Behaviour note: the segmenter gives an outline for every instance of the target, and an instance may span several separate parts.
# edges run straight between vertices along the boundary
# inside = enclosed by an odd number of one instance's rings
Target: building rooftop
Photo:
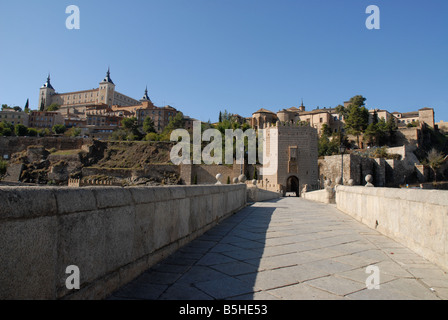
[[[262,108],[257,111],[252,114],[262,113],[266,113],[275,114],[275,113],[266,109]]]

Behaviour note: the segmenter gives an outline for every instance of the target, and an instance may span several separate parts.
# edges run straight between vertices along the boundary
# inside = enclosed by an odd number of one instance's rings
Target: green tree
[[[326,135],[327,136],[331,136],[332,132],[331,128],[326,124],[323,124],[322,127],[322,134]]]
[[[52,129],[52,132],[55,134],[64,134],[66,132],[67,128],[66,129],[65,125],[54,125]]]
[[[21,124],[16,124],[14,128],[14,132],[16,136],[27,136],[28,134],[28,128],[25,126]]]
[[[335,109],[336,113],[345,118],[347,116],[347,112],[346,108],[342,105],[338,105]]]
[[[143,123],[143,128],[144,132],[149,133],[154,133],[156,132],[154,124],[154,122],[151,117],[146,117]]]
[[[43,129],[38,130],[38,133],[40,137],[43,137],[51,135],[51,131],[47,128]]]
[[[368,110],[364,107],[366,98],[359,95],[350,98],[349,104],[345,110],[346,114],[344,127],[348,133],[353,135],[357,137],[358,146],[360,145],[359,141],[359,137],[366,129],[369,123],[369,114]]]
[[[69,129],[65,132],[65,136],[72,137],[77,137],[81,135],[81,129],[79,128],[73,127]]]
[[[378,127],[376,124],[372,123],[368,125],[364,133],[364,139],[370,146],[374,145],[377,141]]]
[[[221,113],[221,120],[220,122],[226,121],[226,120],[230,122],[231,122],[232,118],[232,114],[230,113],[226,110],[225,109],[223,113]]]
[[[115,130],[110,136],[111,140],[118,141],[123,141],[127,140],[128,136],[128,135],[127,131],[122,129],[117,129],[119,130]]]
[[[417,121],[413,120],[410,124],[409,122],[406,127],[409,128],[416,127],[420,126],[418,125],[420,124],[418,120]]]
[[[185,124],[185,121],[184,116],[182,112],[178,112],[174,117],[170,117],[170,120],[168,124],[165,128],[163,133],[166,134],[171,134],[172,131],[178,129],[184,128]]]
[[[339,153],[340,140],[337,137],[337,135],[333,135],[331,139],[326,135],[323,135],[319,138],[318,143],[318,153],[319,157],[335,155]]]
[[[36,129],[32,128],[28,128],[28,136],[33,137],[39,136],[38,135],[38,131]]]
[[[130,118],[126,118],[122,120],[122,126],[125,131],[127,131],[127,140],[132,140],[130,141],[139,140],[142,138],[142,133],[140,132],[138,122],[136,117],[132,117]]]
[[[29,111],[29,99],[27,99],[24,109],[24,112],[29,113],[30,109]]]
[[[447,156],[445,156],[434,148],[428,153],[427,159],[427,163],[430,167],[434,173],[435,181],[437,181],[437,172],[438,170],[447,159]]]
[[[151,132],[147,134],[145,138],[146,141],[160,141],[161,137],[160,135],[154,132]]]
[[[8,162],[3,160],[0,160],[0,177],[6,174],[8,165]]]
[[[2,104],[2,111],[7,110],[12,110],[12,106],[11,108],[10,106],[6,104]]]
[[[372,123],[376,125],[379,121],[379,119],[378,114],[376,110],[375,109],[372,117]]]
[[[46,111],[52,112],[57,111],[60,109],[60,105],[55,103],[51,104],[51,105],[47,107]]]
[[[14,131],[14,127],[11,123],[4,121],[0,123],[0,135],[3,136],[12,136],[12,135]]]

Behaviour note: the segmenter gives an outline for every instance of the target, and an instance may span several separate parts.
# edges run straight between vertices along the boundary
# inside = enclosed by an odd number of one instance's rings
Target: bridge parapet
[[[407,189],[352,187],[342,186],[336,186],[336,200],[337,208],[361,222],[406,246],[442,268],[448,271],[448,191],[442,190],[431,190]]]
[[[51,187],[0,187],[0,266],[0,299],[101,299],[130,281],[149,268],[205,232],[227,217],[246,206],[246,184],[232,185],[183,186],[161,187],[134,187],[130,188],[110,187],[59,188]],[[81,290],[69,291],[66,287],[66,268],[72,264],[80,268]]]

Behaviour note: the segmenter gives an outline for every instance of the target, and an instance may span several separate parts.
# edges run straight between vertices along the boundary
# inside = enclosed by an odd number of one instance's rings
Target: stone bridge
[[[448,275],[444,270],[401,244],[366,226],[340,211],[333,205],[320,204],[293,197],[276,200],[252,204],[175,253],[108,297],[111,300],[134,299],[161,300],[213,300],[217,299],[246,300],[325,300],[329,299],[380,300],[448,300]],[[366,283],[371,273],[366,273],[368,266],[377,267],[379,272],[379,289],[368,289]]]
[[[384,189],[339,186],[336,197],[337,205],[314,202],[300,198],[290,197],[248,204],[246,200],[247,185],[223,185],[138,188],[92,187],[78,189],[58,188],[0,187],[0,194],[0,299],[113,299],[185,300],[238,299],[242,300],[299,299],[448,299],[448,277],[446,273],[448,205],[433,191],[417,197],[408,192],[409,199],[402,195],[394,201],[413,201],[401,212],[397,212],[403,206],[396,203],[387,216],[381,204],[391,193]],[[77,265],[81,273],[80,290],[68,290],[66,286],[66,267]],[[379,285],[379,289],[369,289],[367,285]],[[423,212],[419,215],[414,207]],[[427,205],[418,205],[419,200]]]

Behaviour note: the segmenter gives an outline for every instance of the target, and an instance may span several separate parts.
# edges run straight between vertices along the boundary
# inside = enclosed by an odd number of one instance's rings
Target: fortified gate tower
[[[317,189],[318,183],[318,138],[317,129],[307,126],[302,126],[295,124],[277,122],[276,126],[268,124],[264,131],[263,146],[266,155],[276,156],[277,160],[275,164],[278,170],[272,170],[272,163],[264,163],[261,180],[264,188],[272,191],[293,192],[298,196],[305,185],[313,189]]]

